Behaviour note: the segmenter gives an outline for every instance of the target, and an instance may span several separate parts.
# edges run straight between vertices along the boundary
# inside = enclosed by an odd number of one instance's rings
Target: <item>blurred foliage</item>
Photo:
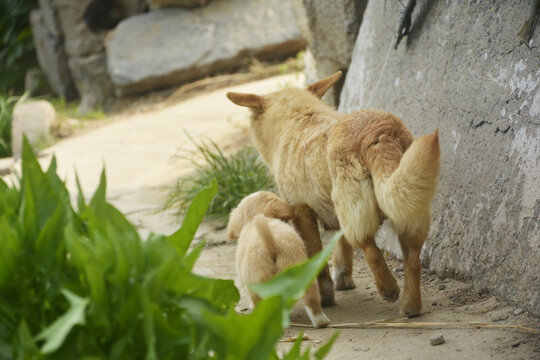
[[[37,0],[0,0],[0,92],[8,92],[10,91],[21,94],[24,90],[24,82],[26,71],[37,66],[37,59],[35,53],[31,30],[29,24],[29,18],[30,10],[37,6]]]
[[[237,314],[234,310],[240,296],[232,280],[210,278],[195,274],[191,271],[205,243],[190,246],[195,233],[217,191],[216,181],[201,190],[192,201],[180,229],[170,236],[151,234],[143,241],[136,229],[119,211],[106,201],[106,182],[104,172],[98,187],[90,201],[86,202],[79,185],[79,195],[75,200],[78,210],[72,206],[71,197],[56,171],[56,162],[54,157],[47,171],[42,170],[28,142],[24,139],[22,161],[22,176],[16,186],[10,186],[0,179],[0,359],[228,359],[280,359],[274,347],[283,333],[284,315],[288,317],[292,305],[315,278],[326,262],[338,238],[312,259],[287,270],[266,286],[262,284],[256,289],[264,298],[250,315]],[[301,355],[299,340],[288,353],[282,354],[283,359],[310,358],[309,349]],[[317,359],[325,357],[334,338],[312,355]]]
[[[65,98],[61,97],[53,97],[47,99],[54,106],[56,111],[61,118],[73,118],[86,120],[97,119],[103,119],[107,116],[105,112],[100,108],[96,108],[92,110],[88,111],[84,114],[79,113],[79,104],[76,102],[66,102]]]
[[[275,186],[271,175],[254,147],[246,147],[231,155],[225,155],[215,142],[203,143],[196,143],[191,139],[196,148],[194,152],[189,152],[185,158],[189,160],[195,168],[194,172],[177,180],[176,184],[170,191],[165,207],[177,209],[179,214],[184,213],[197,193],[214,179],[218,180],[218,192],[210,206],[209,215],[227,216],[234,207],[246,196],[254,192],[262,190],[272,190]],[[202,155],[203,161],[198,161],[198,155]]]

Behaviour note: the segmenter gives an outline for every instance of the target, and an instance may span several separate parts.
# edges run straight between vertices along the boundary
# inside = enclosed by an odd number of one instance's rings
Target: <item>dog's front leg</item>
[[[318,252],[322,250],[322,242],[320,236],[316,214],[305,204],[300,204],[295,206],[295,218],[294,223],[296,228],[306,247],[308,257],[311,257]],[[325,306],[335,305],[334,284],[331,277],[328,265],[326,265],[318,276],[318,285],[321,297],[321,304]]]

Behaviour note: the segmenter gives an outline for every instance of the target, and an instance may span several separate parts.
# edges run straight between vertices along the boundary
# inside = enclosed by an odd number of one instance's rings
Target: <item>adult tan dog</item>
[[[244,288],[249,295],[253,306],[258,303],[259,297],[246,285],[254,283],[261,283],[269,280],[289,266],[297,264],[307,260],[308,256],[303,241],[291,225],[284,221],[295,219],[295,209],[273,193],[265,191],[259,191],[244,198],[231,213],[227,229],[227,233],[230,239],[238,241],[236,256],[236,264],[237,272]],[[321,301],[318,287],[316,281],[308,287],[303,298],[305,309],[314,327],[319,328],[327,326],[330,321],[321,308]]]
[[[256,146],[276,180],[281,197],[291,205],[306,204],[316,213],[319,220],[328,229],[342,229],[344,234],[332,256],[333,274],[336,289],[349,289],[355,286],[352,277],[353,248],[360,247],[373,274],[378,292],[387,301],[397,301],[400,291],[396,281],[386,264],[382,252],[375,244],[374,237],[384,219],[389,218],[397,232],[403,253],[405,275],[403,296],[400,309],[403,315],[418,315],[421,311],[420,278],[421,274],[420,251],[430,228],[430,206],[438,182],[440,153],[438,132],[415,139],[399,118],[387,112],[376,110],[363,110],[344,115],[319,100],[341,77],[341,71],[310,86],[306,90],[291,88],[261,96],[252,94],[228,93],[227,97],[237,105],[249,107],[252,111],[251,126]],[[318,281],[323,298],[330,299],[333,295],[329,289],[332,281],[323,273]]]

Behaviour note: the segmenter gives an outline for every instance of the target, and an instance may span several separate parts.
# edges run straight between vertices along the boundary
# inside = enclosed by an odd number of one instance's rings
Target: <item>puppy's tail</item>
[[[380,208],[393,223],[398,232],[415,232],[421,229],[425,229],[426,223],[430,217],[430,206],[437,186],[440,168],[440,150],[438,134],[438,130],[432,134],[426,135],[414,140],[399,160],[385,159],[385,166],[375,167],[372,171],[375,193]],[[379,154],[382,159],[385,155]],[[388,175],[388,170],[392,170]],[[394,161],[393,166],[390,164]]]
[[[269,252],[274,256],[277,254],[277,247],[276,242],[268,224],[267,218],[263,214],[259,214],[254,217],[253,222],[256,230]]]

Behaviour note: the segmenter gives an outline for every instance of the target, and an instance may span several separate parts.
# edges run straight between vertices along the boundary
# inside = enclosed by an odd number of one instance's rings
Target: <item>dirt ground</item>
[[[197,140],[210,138],[226,149],[248,144],[248,110],[231,105],[225,97],[227,91],[266,93],[290,84],[301,85],[303,80],[294,75],[288,75],[204,93],[181,102],[121,113],[92,128],[59,142],[44,152],[43,162],[48,163],[51,154],[56,153],[59,174],[66,174],[68,189],[74,190],[74,169],[78,172],[86,196],[90,195],[97,185],[101,168],[106,165],[108,178],[108,199],[129,217],[137,226],[144,238],[150,231],[169,234],[179,227],[180,222],[171,211],[161,211],[168,189],[178,177],[190,170],[188,163],[177,157],[178,151],[194,148],[187,138],[186,131]],[[461,328],[457,329],[342,329],[327,359],[431,359],[444,357],[448,359],[540,359],[540,337],[522,331]],[[499,324],[517,324],[540,329],[540,321],[484,292],[477,292],[465,283],[424,273],[422,283],[424,314],[420,317],[406,321],[466,322],[475,321]],[[354,277],[357,287],[352,290],[336,292],[337,305],[324,309],[334,324],[372,321],[398,316],[399,303],[385,303],[376,292],[372,276],[358,251],[355,256]],[[235,277],[234,262],[235,244],[227,243],[221,221],[204,220],[195,240],[206,239],[208,243],[194,269],[201,274],[230,279]],[[336,329],[303,329],[292,327],[285,331],[284,340],[297,336],[302,329],[308,337],[302,344],[316,349],[326,342]],[[292,312],[291,319],[293,323],[309,324],[309,319],[299,303]],[[388,261],[403,288],[403,276],[399,260],[389,257]],[[446,342],[437,346],[430,345],[429,337],[442,332]],[[243,293],[238,309],[243,312],[249,305]],[[278,345],[282,350],[290,347],[292,343],[284,341]]]
[[[516,330],[480,329],[467,328],[451,329],[438,328],[430,329],[320,329],[291,327],[285,331],[282,342],[277,347],[284,350],[292,345],[286,340],[297,337],[302,330],[308,339],[302,342],[304,347],[309,346],[316,350],[337,331],[341,332],[327,359],[438,359],[442,357],[446,360],[461,359],[540,359],[540,335]],[[424,272],[422,277],[423,315],[403,322],[485,322],[503,325],[514,324],[540,329],[540,321],[492,296],[486,291],[476,291],[468,284],[452,279],[441,279],[436,275]],[[371,274],[360,251],[356,251],[354,263],[354,279],[357,285],[356,289],[336,292],[336,305],[323,309],[334,324],[366,322],[398,317],[399,302],[387,303],[377,294]],[[236,245],[225,241],[224,231],[215,231],[211,237],[210,246],[204,250],[195,267],[195,272],[220,278],[235,279],[234,260]],[[397,277],[399,285],[403,288],[402,262],[394,257],[387,256],[387,263]],[[291,315],[291,323],[311,324],[300,302],[295,307]],[[445,340],[444,344],[436,346],[430,345],[430,337],[441,333]],[[239,311],[247,311],[249,303],[245,293],[241,292],[242,297],[238,307]],[[209,232],[198,237],[204,238],[208,236]]]

